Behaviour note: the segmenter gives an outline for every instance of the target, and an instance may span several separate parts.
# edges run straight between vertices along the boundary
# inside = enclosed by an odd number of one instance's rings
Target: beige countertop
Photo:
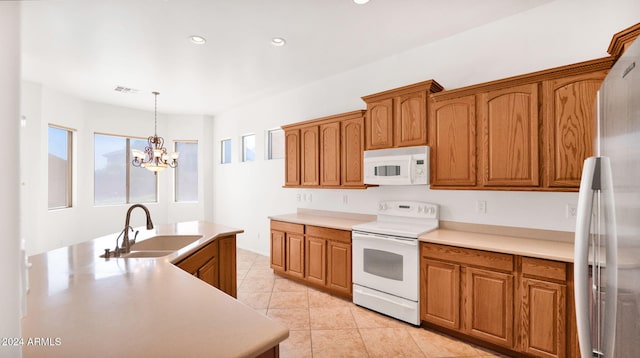
[[[203,235],[198,241],[168,256],[160,258],[99,258],[105,248],[114,248],[117,234],[109,235],[87,242],[32,256],[28,259],[33,265],[29,272],[30,290],[27,296],[27,316],[22,320],[23,356],[28,357],[116,356],[137,357],[200,357],[209,356],[232,357],[253,357],[278,344],[289,336],[287,328],[257,312],[230,296],[190,275],[172,264],[196,250],[202,245],[218,237],[239,234],[242,230],[211,223],[197,221],[157,226],[151,230],[141,229],[138,241],[157,235]],[[28,340],[49,338],[46,345],[28,345]]]
[[[361,214],[353,213],[327,211],[299,208],[296,213],[280,215],[269,216],[269,219],[279,221],[301,224],[318,226],[351,231],[353,226],[359,224],[376,220],[376,215]]]
[[[559,261],[568,262],[573,262],[574,252],[574,247],[573,243],[567,242],[536,239],[501,235],[478,233],[444,229],[439,229],[429,233],[419,236],[419,241],[495,252],[525,256]]]
[[[497,252],[540,258],[568,262],[573,262],[574,249],[571,233],[554,231],[459,223],[441,221],[441,229],[419,236],[419,241]],[[294,223],[327,227],[345,230],[351,230],[354,225],[376,220],[376,216],[372,215],[315,210],[299,208],[297,212],[290,214],[269,216],[269,219]]]

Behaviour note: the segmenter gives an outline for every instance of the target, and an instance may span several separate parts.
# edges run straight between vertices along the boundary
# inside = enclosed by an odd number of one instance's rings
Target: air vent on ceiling
[[[113,89],[118,92],[126,94],[131,93],[129,94],[134,94],[139,92],[139,90],[130,88],[128,87],[121,86],[117,86],[117,87]]]

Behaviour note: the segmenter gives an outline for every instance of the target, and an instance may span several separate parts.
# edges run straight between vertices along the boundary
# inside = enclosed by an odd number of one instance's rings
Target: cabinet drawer
[[[437,244],[421,243],[421,255],[424,257],[441,260],[465,264],[480,267],[510,272],[514,271],[514,256],[507,254],[496,253],[479,250],[469,249]]]
[[[347,243],[351,243],[351,232],[349,231],[342,230],[323,227],[314,226],[306,225],[306,232],[307,236],[311,236],[328,239],[330,240],[343,242]]]
[[[566,263],[554,261],[525,257],[524,257],[522,259],[522,273],[527,276],[537,277],[544,279],[550,279],[562,281],[566,281],[567,277],[567,267]]]
[[[277,221],[272,220],[271,223],[271,230],[276,230],[285,232],[289,233],[304,234],[304,225],[300,224],[296,224],[287,222]]]
[[[206,246],[191,255],[178,263],[177,266],[186,271],[192,274],[194,274],[204,265],[213,258],[218,256],[218,241],[213,241]]]

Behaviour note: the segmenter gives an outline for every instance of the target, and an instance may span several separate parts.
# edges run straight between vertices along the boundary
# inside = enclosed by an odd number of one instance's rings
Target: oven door
[[[417,239],[404,239],[391,236],[353,231],[352,236],[353,262],[352,271],[354,284],[387,293],[417,302],[419,297],[419,243]]]

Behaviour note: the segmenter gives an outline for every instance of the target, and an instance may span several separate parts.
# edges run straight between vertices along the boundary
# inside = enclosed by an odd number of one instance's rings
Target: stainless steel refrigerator
[[[596,156],[587,159],[584,164],[578,204],[578,212],[576,228],[574,268],[576,311],[581,357],[640,357],[640,41],[635,41],[616,63],[607,76],[598,93],[598,116],[596,148]]]

